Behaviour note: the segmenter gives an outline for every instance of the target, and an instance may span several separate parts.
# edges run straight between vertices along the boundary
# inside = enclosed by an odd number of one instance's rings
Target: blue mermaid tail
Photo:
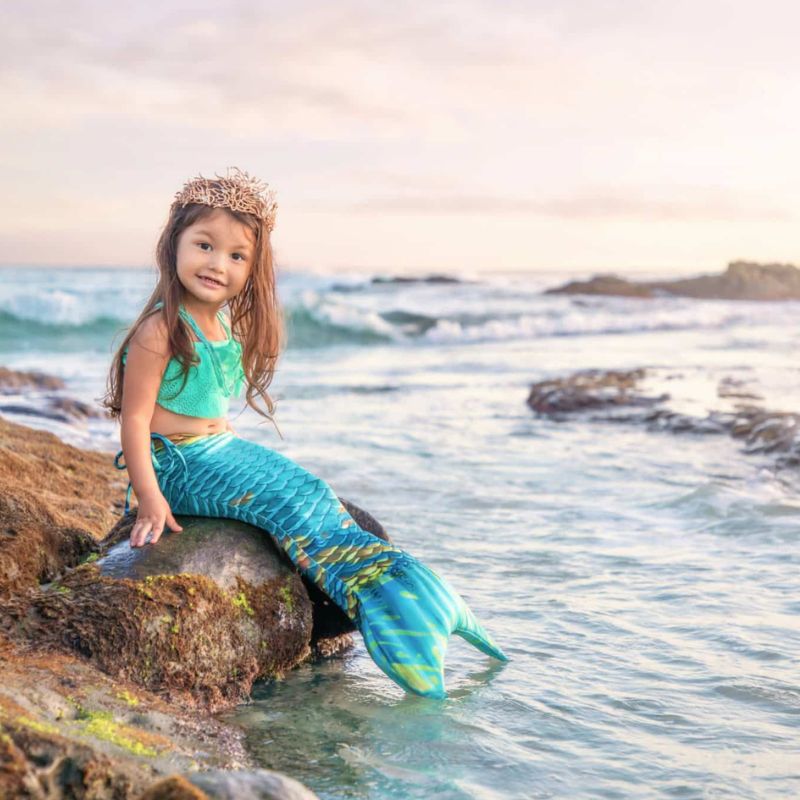
[[[167,437],[152,433],[151,454],[159,485],[174,514],[238,519],[268,532],[296,566],[346,613],[358,628],[373,660],[389,677],[409,692],[432,698],[445,698],[444,661],[449,635],[458,634],[486,654],[503,661],[508,660],[457,593],[444,579],[405,551],[360,528],[328,484],[279,453],[226,432],[212,435]]]

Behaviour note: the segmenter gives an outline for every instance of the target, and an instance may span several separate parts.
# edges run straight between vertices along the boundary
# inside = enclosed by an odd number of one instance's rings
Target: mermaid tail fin
[[[440,699],[446,697],[444,682],[444,663],[449,634],[456,632],[483,652],[504,661],[509,660],[494,643],[455,590],[432,570],[408,554],[400,552],[391,567],[375,581],[354,590],[358,601],[357,623],[370,656],[384,672],[407,691],[427,697]]]
[[[506,662],[508,658],[494,642],[462,599],[462,614],[453,632],[459,635],[482,652],[496,659]]]

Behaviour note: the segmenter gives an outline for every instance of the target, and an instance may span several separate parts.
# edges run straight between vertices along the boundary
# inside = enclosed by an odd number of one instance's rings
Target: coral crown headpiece
[[[268,189],[268,185],[236,167],[229,167],[226,176],[216,175],[216,179],[206,179],[201,175],[188,181],[181,190],[176,193],[173,207],[177,205],[184,206],[191,203],[196,203],[218,208],[224,208],[252,214],[264,222],[268,231],[273,231],[277,207],[274,190]]]

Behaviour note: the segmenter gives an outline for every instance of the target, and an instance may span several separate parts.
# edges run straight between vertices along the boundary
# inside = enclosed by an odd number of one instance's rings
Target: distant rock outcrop
[[[800,269],[790,264],[761,264],[750,262],[738,261],[730,264],[725,272],[719,275],[704,275],[693,278],[665,281],[637,282],[611,275],[599,275],[587,281],[574,281],[557,288],[547,290],[546,294],[585,294],[651,298],[666,294],[702,299],[748,300],[757,301],[800,300]]]
[[[407,284],[412,283],[435,284],[450,284],[465,283],[469,282],[454,276],[445,274],[432,274],[425,276],[376,276],[372,278],[371,284]]]

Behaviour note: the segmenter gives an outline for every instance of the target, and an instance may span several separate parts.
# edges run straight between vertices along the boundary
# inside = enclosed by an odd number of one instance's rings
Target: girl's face
[[[177,250],[177,275],[186,293],[198,303],[218,308],[242,291],[250,274],[253,262],[255,239],[249,228],[222,209],[217,208],[209,215],[184,229],[178,237]]]

